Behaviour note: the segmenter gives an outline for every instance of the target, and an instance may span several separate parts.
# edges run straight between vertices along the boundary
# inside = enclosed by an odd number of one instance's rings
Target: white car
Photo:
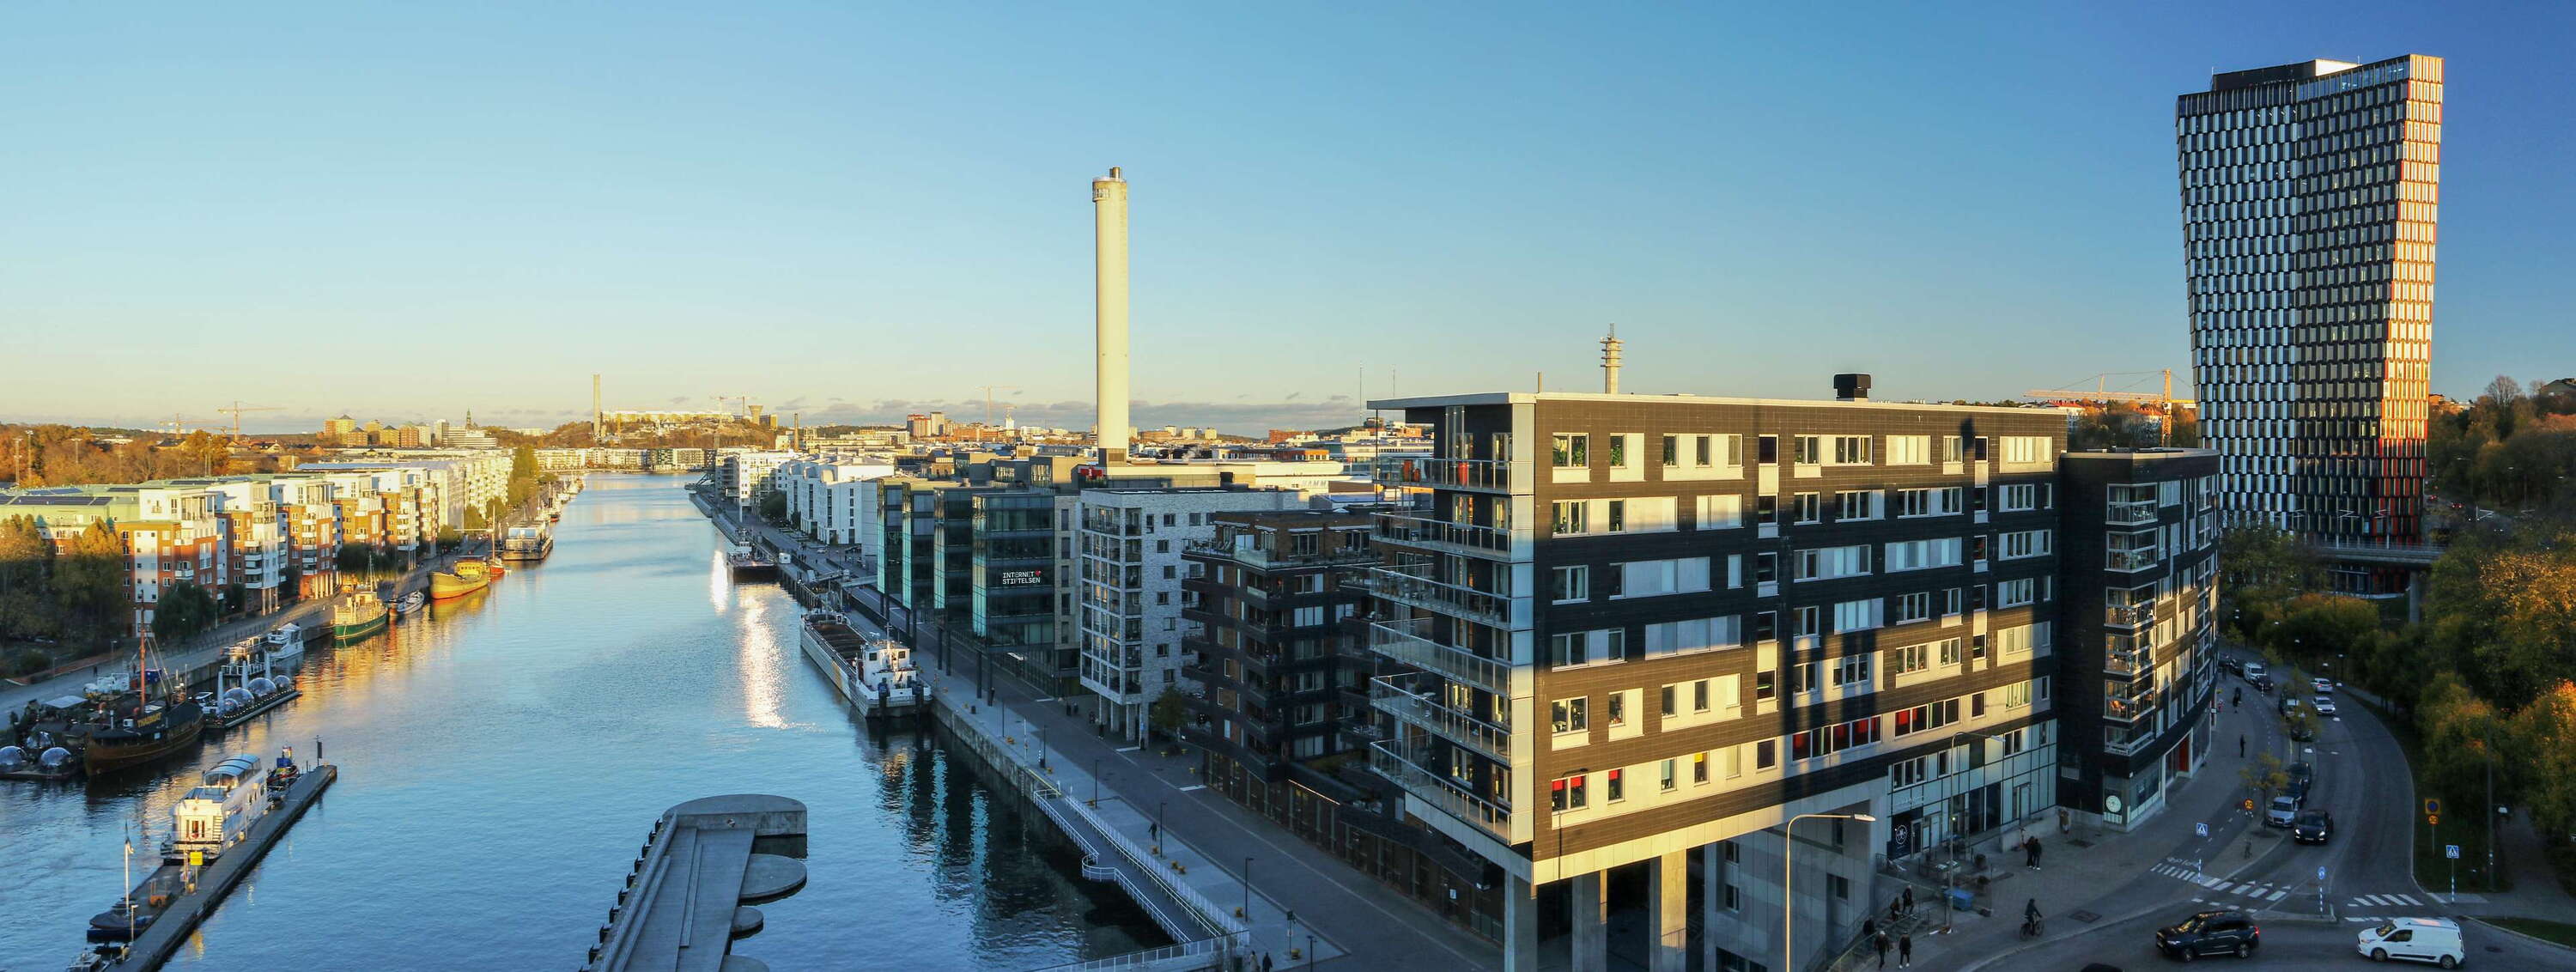
[[[2314,677],[2312,681],[2312,689],[2319,694],[2328,694],[2332,692],[2334,684],[2330,679],[2323,677]]]
[[[2437,918],[2396,918],[2358,933],[2357,952],[2378,962],[2396,958],[2437,964],[2446,969],[2456,968],[2465,961],[2465,950],[2459,926],[2453,921]]]
[[[2338,711],[2335,701],[2331,697],[2321,696],[2314,700],[2313,704],[2316,712],[2322,716],[2335,716]]]

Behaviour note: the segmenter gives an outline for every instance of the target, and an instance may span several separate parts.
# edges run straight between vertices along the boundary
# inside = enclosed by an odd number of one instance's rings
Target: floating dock
[[[113,972],[145,972],[161,967],[190,937],[196,928],[336,779],[337,766],[325,763],[305,770],[287,790],[279,807],[256,820],[240,844],[229,849],[213,864],[202,869],[193,888],[181,889],[150,925],[131,941],[122,959],[106,967]]]

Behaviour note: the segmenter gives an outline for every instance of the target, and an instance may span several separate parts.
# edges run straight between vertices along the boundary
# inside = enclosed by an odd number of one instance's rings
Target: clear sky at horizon
[[[1136,421],[1244,430],[1348,421],[1365,367],[1371,395],[1593,387],[1602,325],[1618,323],[1629,391],[1822,397],[1834,371],[1873,372],[1882,398],[1996,398],[2116,371],[2189,370],[2171,126],[2173,99],[2217,70],[2423,52],[2449,60],[2433,389],[2471,395],[2499,372],[2526,379],[2576,375],[2576,322],[2554,291],[2572,273],[2576,6],[2281,4],[1743,7],[1468,5],[12,4],[0,13],[0,420],[223,423],[210,409],[236,399],[281,410],[246,417],[247,429],[311,430],[324,415],[548,425],[588,416],[588,374],[605,372],[610,408],[703,407],[742,393],[815,424],[936,407],[977,418],[989,382],[1033,424],[1088,424],[1092,311],[1089,178],[1119,164],[1133,184]]]

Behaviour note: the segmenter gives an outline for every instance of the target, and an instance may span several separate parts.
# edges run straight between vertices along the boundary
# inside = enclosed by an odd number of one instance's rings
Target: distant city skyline
[[[0,276],[0,421],[230,426],[217,404],[279,406],[242,421],[249,432],[312,431],[329,415],[546,427],[589,417],[588,374],[606,374],[608,408],[708,407],[739,393],[812,424],[893,421],[916,409],[980,418],[983,384],[1008,384],[1024,424],[1089,425],[1090,177],[1119,164],[1134,185],[1134,421],[1250,431],[1354,422],[1364,397],[1599,385],[1594,339],[1613,321],[1628,344],[1628,391],[1816,398],[1838,370],[1875,373],[1881,398],[1998,399],[2107,372],[2191,371],[2175,184],[2172,97],[2237,66],[2415,51],[2445,57],[2465,109],[2444,121],[2443,275],[2431,390],[2467,397],[2500,372],[2526,380],[2576,373],[2553,283],[2567,273],[2576,139],[2554,65],[2576,31],[2568,9],[2499,7],[2426,20],[2417,6],[2360,3],[2328,22],[2304,7],[1992,12],[1739,10],[1556,19],[1545,8],[1421,7],[1331,15],[1309,10],[884,9],[705,13],[637,6],[609,18],[473,5],[299,11],[293,32],[234,12],[174,7],[143,19],[68,6],[0,11],[0,81],[47,96],[0,103],[15,140]],[[1276,43],[1329,25],[1334,45]]]

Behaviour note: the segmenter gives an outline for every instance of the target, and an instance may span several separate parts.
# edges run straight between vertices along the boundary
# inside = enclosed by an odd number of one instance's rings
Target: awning
[[[68,695],[45,701],[41,704],[51,708],[67,710],[80,707],[88,703],[84,697]]]

